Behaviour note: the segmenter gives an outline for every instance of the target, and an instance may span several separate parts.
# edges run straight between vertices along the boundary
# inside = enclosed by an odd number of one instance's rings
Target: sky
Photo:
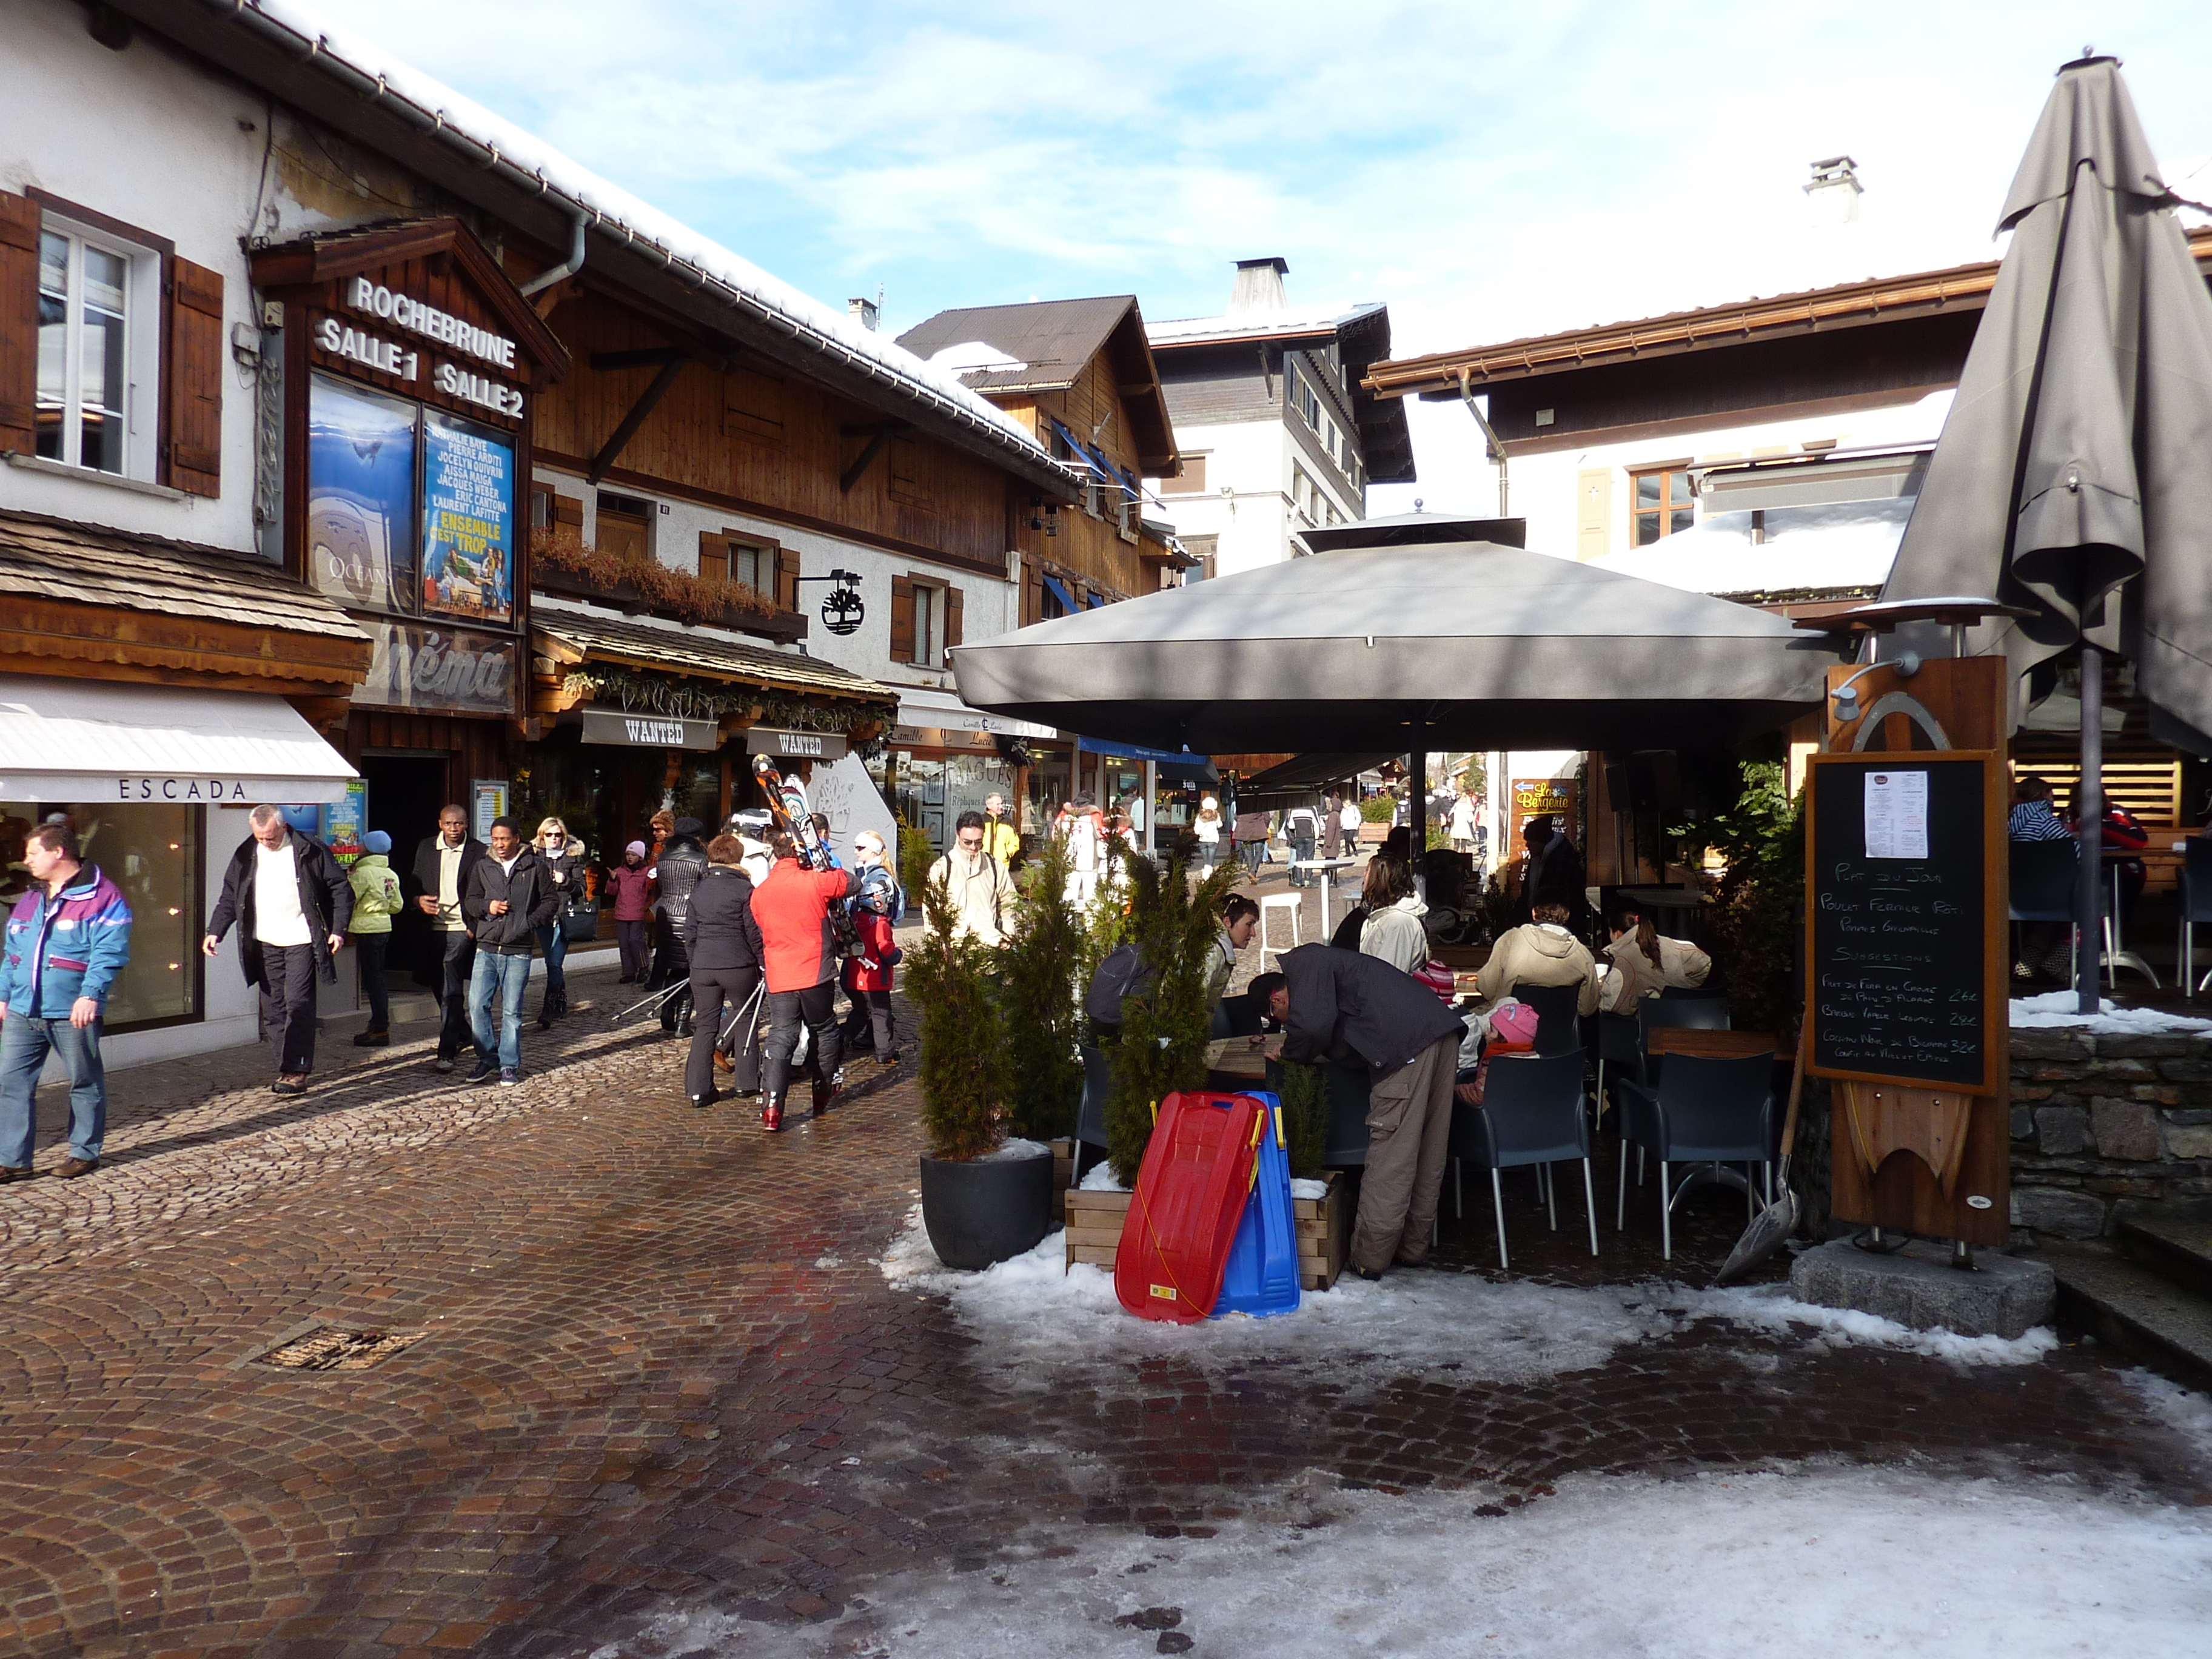
[[[2212,58],[2212,5],[2192,3],[1799,3],[1443,5],[1344,3],[908,6],[664,0],[534,0],[522,29],[512,0],[321,0],[324,11],[790,283],[831,303],[883,290],[885,330],[896,334],[944,307],[1133,292],[1150,319],[1218,313],[1237,258],[1282,255],[1292,305],[1385,301],[1399,356],[1993,256],[1992,223],[2057,65],[2088,46],[2115,55],[2174,188],[2212,202],[2212,111],[2196,68]],[[1462,410],[1431,404],[1413,411],[1420,485],[1377,489],[1370,510],[1487,505],[1494,490]],[[1856,225],[1815,227],[1802,189],[1814,159],[1850,155],[1865,189]]]

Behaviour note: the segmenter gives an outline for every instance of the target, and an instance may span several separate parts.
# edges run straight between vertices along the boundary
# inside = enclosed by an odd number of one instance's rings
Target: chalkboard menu
[[[1929,751],[1884,756],[1814,757],[1808,820],[1808,1069],[1821,1075],[1982,1093],[1994,1089],[1995,1020],[2005,1013],[1999,941],[2006,921],[1992,873],[2001,867],[2001,796],[1993,796],[1996,757],[1986,751]]]

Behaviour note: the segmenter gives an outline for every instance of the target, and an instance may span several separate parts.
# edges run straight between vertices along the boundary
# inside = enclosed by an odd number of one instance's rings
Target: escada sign
[[[206,775],[112,774],[0,775],[0,799],[93,803],[243,806],[270,801],[313,803],[343,799],[347,787],[346,780]]]

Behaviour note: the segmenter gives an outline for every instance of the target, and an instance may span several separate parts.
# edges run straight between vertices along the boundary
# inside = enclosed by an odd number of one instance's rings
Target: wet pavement
[[[1103,1528],[1196,1538],[1315,1478],[1388,1492],[1468,1486],[1503,1506],[1580,1473],[1774,1468],[1808,1458],[2043,1479],[2184,1507],[2212,1503],[2212,1468],[2094,1347],[2068,1345],[2032,1365],[1965,1368],[1938,1358],[1698,1324],[1620,1348],[1605,1364],[1518,1382],[1390,1368],[1387,1355],[1343,1370],[1109,1358],[1057,1376],[1008,1377],[942,1298],[890,1285],[877,1263],[913,1200],[918,1144],[909,1011],[901,1010],[907,1065],[867,1081],[823,1121],[771,1138],[734,1102],[696,1114],[680,1101],[679,1045],[606,1020],[620,994],[604,974],[576,977],[577,1012],[549,1039],[529,1033],[520,1087],[467,1089],[430,1069],[431,1028],[404,1028],[388,1051],[326,1050],[314,1092],[295,1101],[269,1095],[258,1052],[117,1074],[108,1164],[82,1182],[35,1181],[0,1193],[0,1650],[39,1655],[641,1654],[672,1652],[652,1621],[690,1607],[840,1640],[842,1622],[884,1574],[984,1571],[1013,1553],[1040,1559]],[[1655,1218],[1614,1234],[1604,1164],[1599,1262],[1589,1261],[1579,1181],[1562,1182],[1559,1232],[1546,1228],[1527,1177],[1506,1190],[1516,1275],[1585,1284],[1658,1272]],[[255,1357],[312,1324],[422,1336],[362,1370],[288,1372]],[[1698,1197],[1678,1231],[1674,1275],[1700,1283],[1742,1224],[1740,1194]],[[1452,1267],[1495,1267],[1487,1181],[1445,1229],[1438,1258]]]

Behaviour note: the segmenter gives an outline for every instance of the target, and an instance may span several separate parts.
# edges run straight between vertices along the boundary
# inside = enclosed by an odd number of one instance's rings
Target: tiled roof
[[[252,556],[195,544],[21,512],[0,511],[0,594],[118,608],[364,642],[367,636],[331,600],[292,580],[279,568]]]
[[[617,660],[678,673],[752,683],[787,690],[869,700],[896,701],[894,690],[820,659],[758,647],[713,629],[632,621],[590,614],[540,599],[533,607],[532,629],[583,653],[586,659]]]

